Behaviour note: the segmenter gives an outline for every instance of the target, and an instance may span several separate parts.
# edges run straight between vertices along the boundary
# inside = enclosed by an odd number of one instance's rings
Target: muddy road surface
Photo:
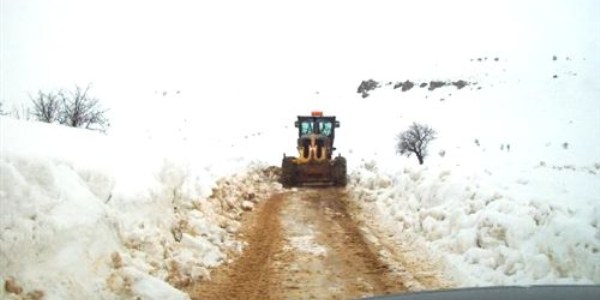
[[[355,221],[348,206],[348,195],[344,189],[334,188],[303,188],[276,195],[258,205],[254,212],[244,221],[245,225],[242,235],[248,244],[241,255],[231,263],[214,270],[211,274],[212,280],[196,284],[188,291],[193,299],[353,299],[377,295],[407,292],[406,287],[401,276],[391,271],[377,254],[380,249],[367,239]]]

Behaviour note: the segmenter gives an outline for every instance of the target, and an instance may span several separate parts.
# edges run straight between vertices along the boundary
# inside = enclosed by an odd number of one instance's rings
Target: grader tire
[[[295,186],[297,182],[296,173],[296,166],[293,161],[294,157],[284,157],[282,163],[282,167],[280,181],[283,186],[287,188]]]
[[[334,159],[333,170],[333,182],[335,186],[339,186],[343,187],[347,185],[347,170],[346,159],[343,157],[339,156]]]

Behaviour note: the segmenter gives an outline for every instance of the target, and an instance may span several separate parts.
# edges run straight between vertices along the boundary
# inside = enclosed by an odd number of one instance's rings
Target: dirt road
[[[189,291],[192,299],[354,299],[369,296],[405,292],[406,288],[401,277],[390,271],[387,265],[379,259],[377,248],[366,239],[348,211],[348,197],[344,189],[331,188],[323,189],[310,189],[306,188],[276,195],[260,204],[245,222],[244,236],[248,244],[241,256],[232,263],[212,272],[212,280],[197,284]]]

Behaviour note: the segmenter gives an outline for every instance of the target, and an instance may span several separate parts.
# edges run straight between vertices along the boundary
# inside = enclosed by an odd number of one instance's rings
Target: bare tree
[[[60,123],[68,126],[96,130],[104,132],[110,125],[108,120],[105,116],[106,110],[101,107],[99,100],[88,95],[90,88],[89,84],[84,90],[80,86],[76,86],[74,91],[59,91],[58,95],[62,99],[63,109],[61,114]]]
[[[397,146],[397,150],[401,155],[405,155],[409,156],[414,153],[417,157],[420,164],[422,165],[425,157],[427,156],[427,147],[430,141],[436,138],[436,132],[430,127],[426,125],[415,123],[413,123],[408,130],[400,133],[397,137],[398,141]]]
[[[45,93],[40,90],[38,93],[37,97],[29,96],[33,104],[33,110],[32,115],[39,121],[50,123],[57,121],[59,121],[61,113],[62,108],[61,103],[58,98],[58,95],[51,92],[49,93]]]

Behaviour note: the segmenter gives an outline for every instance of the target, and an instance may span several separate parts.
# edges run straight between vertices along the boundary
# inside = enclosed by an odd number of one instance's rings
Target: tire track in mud
[[[246,237],[247,246],[241,255],[232,264],[221,267],[211,273],[212,280],[197,284],[190,289],[189,294],[192,299],[280,299],[277,287],[279,280],[273,262],[278,259],[282,248],[281,224],[279,220],[279,214],[283,201],[283,194],[278,194],[265,201],[258,206],[254,215],[243,222],[246,230],[242,232]]]
[[[378,257],[377,253],[364,238],[346,208],[347,195],[344,189],[303,189],[289,196],[289,201],[282,211],[282,221],[285,234],[289,247],[295,248],[286,265],[288,270],[282,278],[286,297],[290,299],[351,299],[385,294],[406,292],[406,290],[400,278],[394,275]]]
[[[400,276],[391,271],[387,265],[379,258],[378,251],[363,235],[347,208],[348,195],[345,189],[333,188],[320,188],[316,189],[302,188],[274,196],[258,205],[255,211],[244,222],[244,234],[247,245],[243,252],[233,263],[220,267],[212,272],[212,280],[197,284],[188,291],[193,299],[352,299],[377,295],[406,292],[407,290]]]

